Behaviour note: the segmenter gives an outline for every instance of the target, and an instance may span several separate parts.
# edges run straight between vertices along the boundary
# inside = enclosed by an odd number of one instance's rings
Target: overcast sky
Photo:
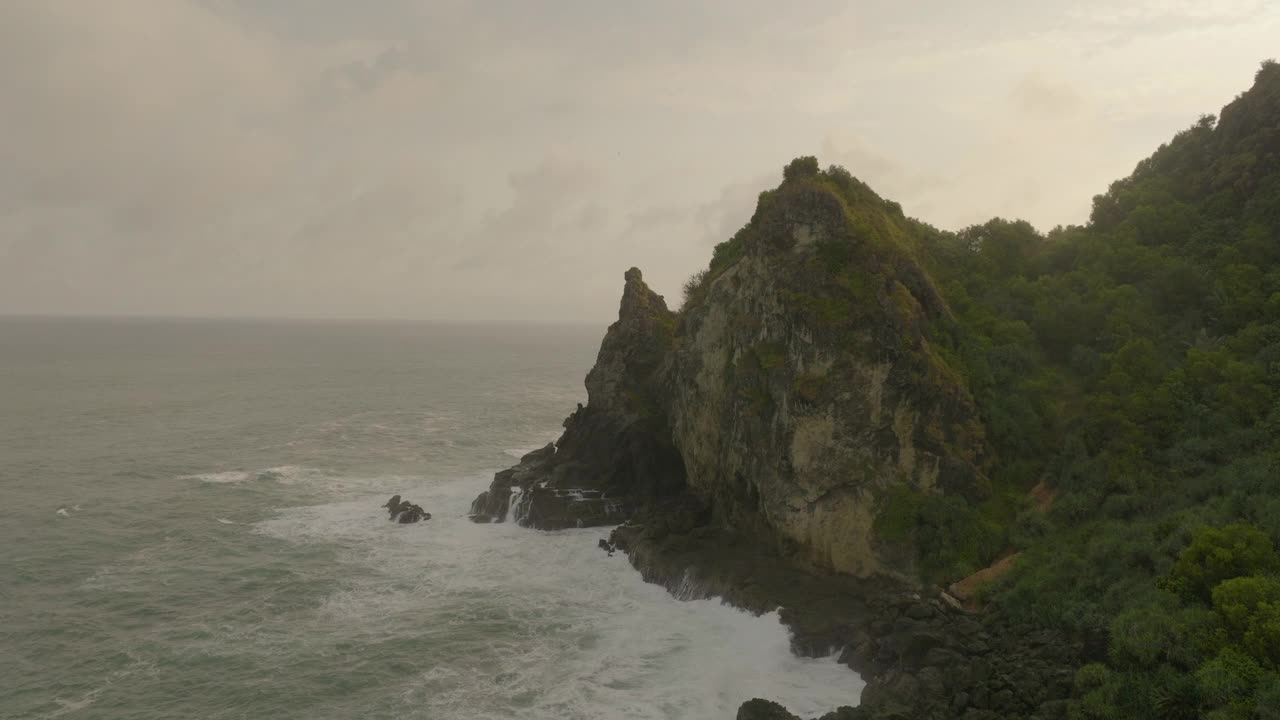
[[[952,230],[999,215],[1026,218],[1041,228],[1086,221],[1091,198],[1165,140],[1247,88],[1260,61],[1280,52],[1280,3],[1263,0],[977,0],[869,1],[513,0],[0,0],[0,313],[224,315],[604,322],[615,316],[625,268],[636,264],[674,306],[682,283],[750,214],[758,191],[775,185],[787,160],[807,153],[844,166],[916,217]]]

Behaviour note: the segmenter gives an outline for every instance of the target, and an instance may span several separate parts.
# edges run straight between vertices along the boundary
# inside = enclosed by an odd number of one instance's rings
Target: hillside
[[[1044,479],[1057,493],[1050,513],[1041,516],[1026,500],[1005,523],[1006,541],[1025,550],[1012,574],[989,594],[994,607],[1014,617],[1098,640],[1077,683],[1079,717],[1268,717],[1280,707],[1280,597],[1275,548],[1280,539],[1279,409],[1280,349],[1280,66],[1267,61],[1258,72],[1253,87],[1223,109],[1219,118],[1206,115],[1094,200],[1090,223],[1039,234],[1026,224],[995,220],[953,235],[924,229],[929,269],[957,316],[946,343],[969,381],[999,459],[993,483],[1012,497]]]
[[[1280,406],[1280,65],[1268,61],[1252,87],[1215,116],[1205,116],[1096,198],[1088,224],[1040,232],[1025,222],[996,219],[953,234],[920,223],[838,166],[822,170],[814,157],[790,162],[779,187],[762,193],[752,221],[716,249],[708,268],[689,281],[683,305],[674,313],[629,270],[618,322],[610,327],[588,381],[590,402],[567,419],[564,437],[497,477],[472,510],[477,521],[512,519],[535,528],[623,524],[612,536],[646,577],[686,596],[718,594],[755,611],[783,606],[802,653],[836,651],[869,681],[862,706],[840,717],[1272,718],[1280,712]],[[979,574],[973,616],[941,589],[998,561],[1010,572]]]

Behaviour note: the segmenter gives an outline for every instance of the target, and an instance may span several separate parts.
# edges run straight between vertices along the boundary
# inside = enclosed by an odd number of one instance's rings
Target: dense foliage
[[[1008,524],[1010,542],[1024,551],[1015,573],[991,592],[994,605],[1017,618],[1052,625],[1093,641],[1095,663],[1080,670],[1076,714],[1081,718],[1280,717],[1280,584],[1275,546],[1280,540],[1280,223],[1280,65],[1267,61],[1258,72],[1253,88],[1223,109],[1220,120],[1207,115],[1096,198],[1088,226],[1055,229],[1043,237],[1028,224],[997,219],[952,235],[923,226],[930,267],[958,320],[941,334],[968,379],[1001,458],[997,487],[1011,495],[1045,479],[1058,495],[1047,516],[1024,510]]]
[[[1088,656],[1078,675],[1074,715],[1080,718],[1280,718],[1280,356],[1280,65],[1268,60],[1257,73],[1253,87],[1214,116],[1204,116],[1095,199],[1089,223],[1040,233],[1026,222],[997,219],[952,234],[911,220],[839,167],[821,171],[813,158],[799,158],[786,168],[784,183],[820,181],[873,200],[907,237],[895,237],[924,265],[955,317],[932,322],[929,331],[939,356],[964,379],[978,404],[997,457],[990,499],[976,504],[941,500],[904,506],[884,523],[887,530],[932,536],[950,554],[933,567],[950,580],[1002,551],[1021,550],[1014,572],[988,591],[991,605],[1014,620],[1055,627],[1081,640]],[[687,289],[691,298],[735,260],[742,245],[737,237],[719,245],[709,267]],[[1049,489],[1053,502],[1046,512],[1027,496],[1034,486]]]

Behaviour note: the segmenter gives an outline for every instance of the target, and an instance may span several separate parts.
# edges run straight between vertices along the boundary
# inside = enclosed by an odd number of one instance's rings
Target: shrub
[[[1181,553],[1170,575],[1162,580],[1162,586],[1185,597],[1208,601],[1212,600],[1212,590],[1222,581],[1237,577],[1274,572],[1280,565],[1280,559],[1268,535],[1247,523],[1234,523],[1219,528],[1205,527],[1195,532],[1191,543]]]
[[[683,298],[682,307],[688,307],[690,302],[700,296],[708,279],[709,271],[705,269],[693,274],[685,283],[683,287]]]
[[[820,167],[815,156],[802,156],[793,160],[785,166],[783,171],[784,181],[788,181],[808,177],[816,177],[820,171]]]
[[[1252,576],[1232,578],[1223,582],[1213,589],[1213,605],[1232,637],[1238,639],[1239,646],[1260,662],[1272,668],[1280,667],[1280,579],[1272,577],[1260,577]]]
[[[1195,674],[1203,700],[1212,708],[1227,705],[1249,697],[1253,692],[1263,672],[1261,667],[1252,658],[1231,648],[1226,648],[1218,656],[1202,665]]]

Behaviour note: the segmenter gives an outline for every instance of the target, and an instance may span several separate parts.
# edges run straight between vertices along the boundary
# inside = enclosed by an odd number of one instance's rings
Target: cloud
[[[427,317],[452,320],[551,319],[608,320],[615,312],[621,270],[635,264],[668,296],[750,217],[759,191],[777,184],[782,164],[801,154],[844,165],[910,212],[943,227],[957,227],[998,214],[1024,216],[1041,225],[1084,220],[1090,198],[1170,135],[1242,90],[1280,31],[1280,9],[1260,2],[1106,4],[978,0],[972,4],[813,1],[784,7],[770,1],[613,3],[567,0],[533,4],[430,0],[308,0],[133,0],[104,7],[68,0],[11,0],[0,9],[0,312]]]
[[[1039,70],[1033,70],[1016,82],[1010,94],[1010,99],[1017,110],[1030,115],[1062,116],[1071,114],[1079,110],[1084,101],[1077,90],[1068,83],[1047,76]]]

